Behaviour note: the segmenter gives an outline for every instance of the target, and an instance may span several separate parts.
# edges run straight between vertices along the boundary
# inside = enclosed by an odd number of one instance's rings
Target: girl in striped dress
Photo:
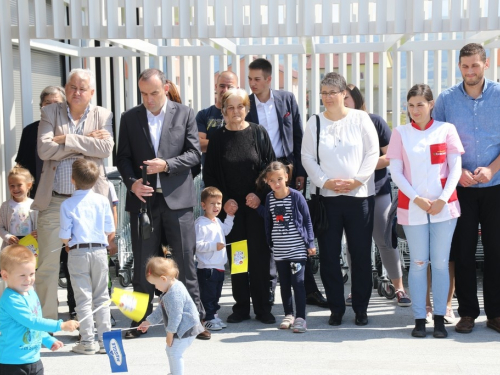
[[[259,213],[264,216],[266,236],[269,245],[273,251],[281,287],[281,295],[285,312],[285,316],[279,327],[281,329],[287,329],[292,328],[294,333],[301,333],[306,331],[305,311],[306,297],[304,283],[304,276],[305,264],[307,257],[316,253],[311,220],[306,200],[301,193],[287,186],[292,176],[292,166],[277,162],[273,162],[260,174],[257,184],[261,187],[268,185],[272,190],[266,197],[265,206],[258,206]],[[292,287],[294,293],[296,308],[296,315],[294,316],[292,293]]]

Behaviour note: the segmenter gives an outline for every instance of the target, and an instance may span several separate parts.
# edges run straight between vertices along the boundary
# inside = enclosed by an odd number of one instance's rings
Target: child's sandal
[[[293,325],[294,321],[295,320],[293,315],[286,315],[280,324],[279,328],[282,329],[291,329],[289,328]]]

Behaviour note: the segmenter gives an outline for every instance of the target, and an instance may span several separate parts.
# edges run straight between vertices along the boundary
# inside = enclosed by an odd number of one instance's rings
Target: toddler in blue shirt
[[[36,259],[32,251],[21,245],[15,244],[6,247],[0,252],[1,275],[8,286],[0,299],[0,374],[21,373],[29,375],[34,374],[38,375],[43,374],[43,365],[40,359],[41,344],[54,351],[62,347],[63,343],[51,336],[46,332],[67,331],[74,331],[80,324],[76,321],[70,320],[65,322],[61,320],[43,319],[41,305],[33,286],[35,279],[35,271]]]

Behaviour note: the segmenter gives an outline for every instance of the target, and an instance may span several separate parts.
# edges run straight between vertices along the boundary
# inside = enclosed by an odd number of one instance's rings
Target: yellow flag
[[[149,299],[149,295],[145,293],[135,292],[129,291],[118,288],[114,288],[111,299],[120,310],[123,314],[134,321],[139,322],[144,316],[146,312]]]
[[[235,274],[248,272],[248,251],[247,240],[231,243],[231,274]]]
[[[39,253],[38,242],[31,234],[26,236],[19,240],[19,244],[24,246],[31,250],[35,256],[36,258],[36,269],[38,266],[38,259]]]

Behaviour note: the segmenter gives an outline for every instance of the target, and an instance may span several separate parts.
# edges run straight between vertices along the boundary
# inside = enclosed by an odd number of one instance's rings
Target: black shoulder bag
[[[311,194],[311,198],[307,202],[308,205],[315,237],[324,233],[328,228],[328,221],[326,211],[326,209],[324,205],[323,198],[320,194],[320,190],[318,186],[316,189],[315,194]],[[320,164],[319,151],[320,127],[320,120],[318,115],[316,115],[316,123],[317,127],[316,132],[317,148],[316,146],[317,160],[318,165]]]

